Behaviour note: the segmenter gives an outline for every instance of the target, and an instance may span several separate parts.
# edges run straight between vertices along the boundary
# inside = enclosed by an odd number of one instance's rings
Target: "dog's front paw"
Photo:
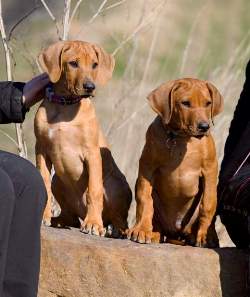
[[[52,215],[51,208],[48,202],[47,204],[44,211],[43,215],[42,224],[46,226],[51,226],[51,221]]]
[[[198,247],[207,247],[207,232],[206,232],[199,230],[197,234],[195,246]]]
[[[104,236],[105,234],[105,228],[104,230],[102,221],[94,219],[89,219],[91,218],[86,217],[84,221],[81,221],[81,224],[80,231],[86,234],[88,234],[100,236]]]
[[[145,243],[150,243],[154,241],[154,234],[150,229],[142,228],[138,226],[133,226],[135,227],[126,230],[125,233],[128,239],[130,239],[133,241],[144,244]]]
[[[46,226],[51,226],[51,216],[46,216],[44,215],[42,220],[42,224]]]

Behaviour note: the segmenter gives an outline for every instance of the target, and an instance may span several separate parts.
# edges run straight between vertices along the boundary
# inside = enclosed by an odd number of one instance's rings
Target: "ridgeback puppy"
[[[146,134],[146,142],[139,163],[139,173],[136,185],[136,200],[137,204],[136,215],[136,223],[133,228],[126,231],[128,238],[141,243],[164,241],[180,244],[188,244],[202,247],[207,246],[218,246],[218,239],[212,221],[216,210],[217,196],[216,192],[218,167],[214,142],[209,130],[213,118],[223,110],[223,99],[218,90],[209,82],[196,79],[186,78],[164,83],[149,94],[148,99],[152,108],[158,115],[149,127]]]
[[[46,97],[40,106],[35,117],[36,153],[36,161],[37,167],[40,171],[45,183],[48,195],[48,200],[43,220],[46,225],[59,226],[79,226],[82,232],[97,235],[104,235],[105,231],[104,226],[113,225],[113,237],[119,232],[123,232],[127,227],[127,217],[131,199],[131,191],[125,178],[116,165],[106,141],[99,126],[94,107],[90,99],[95,95],[96,84],[104,84],[111,78],[115,63],[113,57],[105,52],[102,48],[96,45],[80,41],[61,41],[50,46],[40,54],[39,61],[44,71],[48,73],[52,84],[46,91]],[[59,217],[51,219],[51,200],[52,192],[61,207],[61,213]],[[51,184],[51,174],[52,164],[55,171]]]

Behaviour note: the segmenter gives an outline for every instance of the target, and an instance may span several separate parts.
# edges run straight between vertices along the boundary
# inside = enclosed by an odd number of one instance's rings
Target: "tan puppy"
[[[210,122],[223,108],[223,100],[219,92],[211,83],[195,79],[188,78],[166,82],[152,92],[148,97],[151,107],[159,114],[147,130],[146,141],[139,163],[139,173],[136,185],[136,196],[137,206],[135,226],[126,232],[129,239],[142,243],[146,243],[162,240],[165,235],[168,242],[201,246],[215,246],[219,244],[213,225],[210,229],[208,239],[207,232],[215,213],[217,200],[216,190],[217,182],[217,161],[215,147],[213,139],[209,132]]]
[[[131,198],[131,192],[125,178],[116,165],[100,128],[90,97],[94,96],[96,84],[103,84],[111,78],[114,66],[114,59],[100,47],[86,42],[78,41],[66,41],[53,44],[40,54],[39,61],[42,67],[48,74],[52,83],[51,90],[47,90],[47,97],[40,106],[35,117],[36,155],[37,166],[43,177],[48,194],[48,201],[44,215],[44,223],[50,226],[51,218],[51,197],[53,193],[61,208],[61,216],[52,219],[52,226],[80,226],[79,219],[81,223],[81,230],[86,233],[98,235],[104,235],[103,225],[112,224],[115,230],[123,231],[127,226],[127,216]],[[53,164],[55,172],[52,182],[52,190],[50,175]]]

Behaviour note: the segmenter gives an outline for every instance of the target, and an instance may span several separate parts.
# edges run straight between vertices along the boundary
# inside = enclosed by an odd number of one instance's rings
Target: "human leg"
[[[40,261],[40,229],[43,211],[46,203],[46,191],[41,176],[34,166],[28,161],[12,154],[0,151],[0,167],[9,177],[13,184],[15,196],[14,209],[12,214],[7,251],[7,256],[3,283],[4,297],[33,297],[37,296],[37,292]]]

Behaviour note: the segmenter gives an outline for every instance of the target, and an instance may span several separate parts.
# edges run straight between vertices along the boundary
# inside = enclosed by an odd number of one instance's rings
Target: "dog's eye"
[[[98,64],[99,63],[94,62],[92,65],[92,69],[93,69],[97,68]]]
[[[211,105],[211,101],[207,101],[206,103],[206,107],[210,106]]]
[[[77,68],[78,66],[78,62],[76,61],[71,61],[69,62],[70,66],[72,66],[73,68]]]
[[[191,105],[190,101],[186,100],[185,100],[180,103],[186,107],[191,107]]]

